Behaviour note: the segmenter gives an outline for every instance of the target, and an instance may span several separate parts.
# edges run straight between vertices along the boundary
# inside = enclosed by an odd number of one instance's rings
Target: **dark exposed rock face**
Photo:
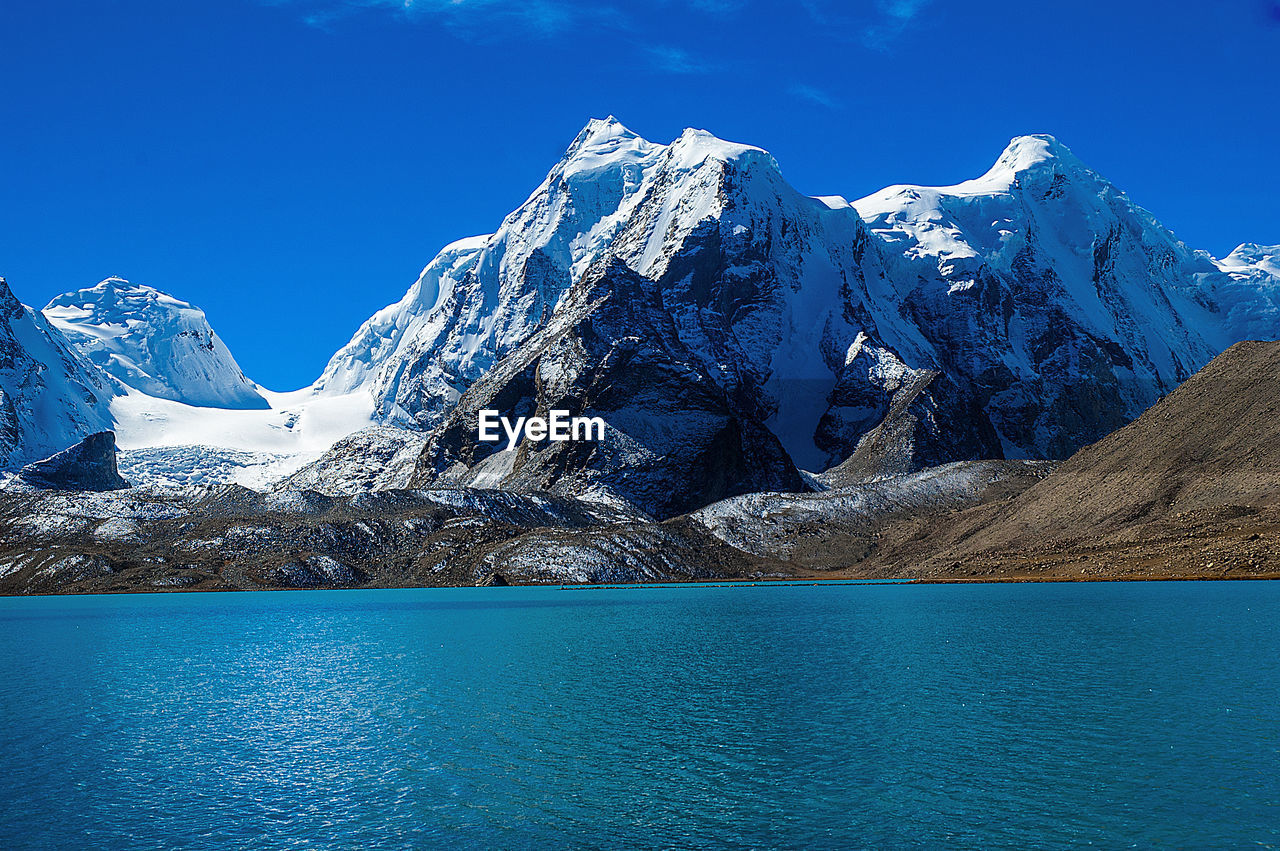
[[[904,474],[947,463],[957,456],[973,459],[998,459],[1003,456],[999,440],[976,399],[936,370],[906,370],[890,385],[895,388],[881,420],[862,435],[851,455],[844,462],[824,472],[822,478],[832,485],[843,485],[873,477]]]
[[[549,323],[472,385],[446,420],[431,433],[412,480],[417,487],[438,482],[479,483],[524,491],[543,490],[572,496],[595,492],[633,505],[658,518],[673,516],[729,496],[760,490],[803,491],[804,483],[779,441],[758,418],[722,389],[683,343],[652,284],[618,261],[598,266],[574,286]],[[509,418],[548,415],[553,409],[605,420],[604,441],[521,441],[515,448],[499,451],[507,442],[482,443],[477,440],[479,410],[497,410]]]
[[[48,458],[27,465],[19,472],[19,478],[24,482],[35,487],[75,491],[107,491],[125,489],[131,485],[119,475],[117,468],[115,436],[113,432],[105,431],[90,435],[80,442]]]

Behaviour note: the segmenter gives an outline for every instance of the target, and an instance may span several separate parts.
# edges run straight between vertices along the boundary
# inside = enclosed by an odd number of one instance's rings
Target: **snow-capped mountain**
[[[1264,275],[1280,280],[1280,245],[1266,246],[1250,243],[1240,245],[1225,258],[1217,262],[1218,267],[1231,274],[1251,279],[1258,279]]]
[[[1280,327],[1253,287],[1233,287],[1207,254],[1190,250],[1152,216],[1077,159],[1066,147],[1047,135],[1016,138],[984,176],[950,187],[892,186],[854,204],[874,232],[907,263],[894,278],[900,311],[931,341],[933,365],[975,387],[1008,455],[1059,458],[1127,423],[1230,344],[1246,321],[1231,320],[1233,309],[1256,319],[1274,335]]]
[[[984,176],[950,187],[894,186],[851,205],[839,197],[809,198],[791,188],[768,153],[690,129],[669,145],[650,144],[611,118],[589,122],[535,192],[490,235],[462,240],[441,252],[402,301],[376,314],[332,360],[315,387],[319,395],[367,391],[380,418],[429,430],[442,425],[470,387],[525,347],[556,319],[589,268],[616,257],[642,278],[689,354],[690,372],[708,375],[741,413],[768,426],[798,465],[815,470],[840,463],[874,430],[878,457],[892,471],[972,457],[1062,457],[1131,420],[1246,331],[1253,336],[1280,336],[1276,278],[1249,251],[1222,262],[1192,250],[1050,136],[1015,138]],[[640,324],[633,336],[660,339],[660,329]],[[872,472],[878,462],[864,457],[859,465]]]
[[[1280,327],[1280,246],[1266,246],[1245,242],[1220,261],[1209,258],[1225,276],[1210,274],[1205,276],[1223,310],[1227,340],[1232,343],[1240,340],[1273,339]]]
[[[78,442],[90,434],[110,428],[112,421],[108,404],[114,391],[97,369],[83,361],[57,330],[51,327],[41,314],[21,304],[14,296],[4,279],[0,277],[0,469],[14,469],[25,463],[49,456]]]
[[[611,119],[590,122],[526,203],[508,217],[494,234],[453,244],[437,257],[402,301],[374,316],[330,363],[317,387],[322,394],[368,388],[381,415],[429,429],[438,423],[470,385],[546,323],[587,268],[607,257],[617,257],[650,282],[695,360],[738,405],[769,425],[801,463],[819,465],[853,446],[837,438],[830,446],[816,446],[813,437],[848,351],[863,330],[880,324],[904,326],[903,347],[923,359],[928,342],[894,314],[895,303],[879,295],[887,290],[885,268],[857,214],[846,204],[805,197],[787,184],[773,158],[761,149],[720,140],[703,131],[689,130],[669,146],[649,143]]]
[[[148,286],[137,285],[113,276],[92,287],[57,296],[42,311],[84,357],[127,386],[148,395],[202,407],[245,409],[264,409],[270,406],[253,382],[247,379],[222,340],[216,335],[201,309]]]
[[[159,291],[114,278],[87,289],[57,297],[43,313],[19,304],[5,285],[0,292],[7,322],[0,330],[0,470],[12,470],[66,448],[95,432],[113,430],[122,453],[120,463],[134,483],[166,485],[203,485],[231,481],[260,486],[286,476],[315,459],[338,440],[373,423],[369,394],[316,396],[309,388],[287,393],[270,392],[247,379],[199,309]]]
[[[649,143],[612,118],[588,122],[534,193],[491,234],[463,239],[441,250],[401,300],[372,316],[331,360],[313,387],[278,395],[249,382],[197,307],[117,278],[53,300],[45,312],[81,353],[66,350],[68,381],[103,390],[66,416],[77,422],[114,423],[123,449],[148,455],[121,460],[155,480],[203,481],[199,467],[213,446],[227,469],[244,466],[244,453],[263,455],[262,475],[285,476],[338,440],[374,423],[422,432],[409,441],[382,430],[351,438],[297,475],[310,485],[342,492],[388,482],[544,489],[622,500],[661,517],[751,489],[802,489],[801,468],[817,472],[838,465],[846,478],[906,472],[954,460],[1008,457],[1059,458],[1123,425],[1239,338],[1280,338],[1280,249],[1247,244],[1221,261],[1187,246],[1049,135],[1018,137],[983,176],[949,187],[893,186],[852,204],[837,196],[807,197],[790,186],[768,152],[690,129],[668,145]],[[500,450],[475,443],[475,413],[487,405],[519,416],[561,408],[607,420],[606,441],[586,447],[521,445]],[[56,347],[62,335],[28,310],[28,318]],[[373,469],[394,462],[394,476]]]

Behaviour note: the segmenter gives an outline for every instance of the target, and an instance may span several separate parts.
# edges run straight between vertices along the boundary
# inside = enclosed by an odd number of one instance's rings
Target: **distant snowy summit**
[[[271,454],[274,474],[284,475],[342,437],[371,424],[412,431],[412,439],[384,429],[340,444],[296,479],[339,492],[386,482],[420,485],[443,483],[587,494],[663,516],[736,493],[804,488],[804,475],[840,465],[844,477],[894,473],[969,458],[1060,458],[1125,424],[1238,339],[1280,337],[1280,249],[1249,244],[1220,260],[1188,246],[1050,135],[1014,138],[985,175],[946,187],[894,185],[852,204],[835,195],[813,198],[794,190],[768,152],[689,129],[668,145],[649,142],[611,118],[589,121],[527,200],[491,233],[446,245],[402,298],[365,322],[310,389],[273,395],[246,378],[196,307],[116,278],[54,300],[46,310],[49,346],[69,351],[63,386],[97,386],[68,423],[106,416],[127,451],[156,445],[173,450],[147,456],[150,470],[203,456],[179,448],[196,443],[235,452]],[[590,448],[476,445],[474,414],[483,408],[536,417],[555,409],[605,419],[606,438]],[[365,467],[397,467],[372,476]]]
[[[1239,246],[1224,259],[1218,262],[1219,267],[1233,275],[1238,275],[1247,278],[1260,278],[1266,276],[1280,278],[1280,245],[1265,246],[1251,243],[1246,243]]]
[[[216,335],[201,309],[148,286],[137,285],[113,276],[92,287],[57,296],[41,312],[85,358],[127,386],[148,395],[196,406],[242,409],[265,409],[270,405],[243,373],[223,341]]]

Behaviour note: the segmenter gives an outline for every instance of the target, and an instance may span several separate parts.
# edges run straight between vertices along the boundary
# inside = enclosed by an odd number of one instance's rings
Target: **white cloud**
[[[712,14],[729,14],[738,12],[747,4],[748,0],[688,0],[688,5],[695,10]]]
[[[880,20],[865,29],[863,35],[863,40],[869,46],[883,49],[917,19],[932,0],[877,0],[877,8],[881,16]]]
[[[646,47],[646,51],[655,69],[660,71],[673,74],[700,74],[713,72],[718,70],[718,66],[700,58],[679,47],[660,45]]]
[[[829,109],[838,109],[842,107],[841,103],[824,90],[805,84],[795,84],[788,89],[789,93],[799,99]]]
[[[527,37],[531,35],[551,36],[584,26],[632,30],[637,13],[607,2],[588,2],[584,0],[259,0],[267,5],[296,7],[306,23],[323,27],[353,14],[368,10],[382,10],[412,21],[436,20],[460,35],[488,40],[509,36]],[[716,15],[734,15],[751,0],[652,0],[657,5],[677,7],[675,12],[693,12]]]

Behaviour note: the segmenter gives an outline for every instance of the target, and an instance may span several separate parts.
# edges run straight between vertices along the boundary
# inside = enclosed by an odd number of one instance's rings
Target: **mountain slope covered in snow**
[[[964,376],[976,389],[1008,454],[1060,458],[1126,423],[1233,342],[1228,313],[1217,289],[1228,280],[1205,253],[1191,251],[1149,214],[1048,135],[1016,138],[986,175],[951,187],[894,186],[854,203],[870,227],[907,265],[895,278],[901,309],[931,341],[936,365],[948,374]],[[1255,301],[1245,311],[1257,313]]]
[[[115,391],[95,367],[83,361],[57,330],[39,313],[17,301],[4,279],[0,277],[0,469],[13,469],[63,450],[91,434],[111,428],[112,420],[108,404]]]
[[[271,392],[249,381],[200,308],[153,288],[132,284],[120,278],[108,278],[95,286],[57,296],[41,313],[64,336],[87,369],[109,388],[106,427],[114,429],[122,453],[120,462],[133,482],[150,485],[206,485],[229,481],[261,487],[289,474],[320,455],[337,440],[372,423],[369,394],[315,396],[309,388],[288,393]]]
[[[212,329],[202,309],[157,290],[112,277],[88,288],[55,297],[42,312],[86,358],[127,386],[151,396],[203,407],[246,409],[265,409],[269,403],[245,376],[224,343]]]
[[[1222,308],[1226,324],[1226,335],[1229,342],[1260,339],[1274,339],[1280,326],[1280,245],[1266,246],[1245,242],[1220,261],[1209,258],[1218,270],[1226,275],[1209,274],[1210,284]]]

